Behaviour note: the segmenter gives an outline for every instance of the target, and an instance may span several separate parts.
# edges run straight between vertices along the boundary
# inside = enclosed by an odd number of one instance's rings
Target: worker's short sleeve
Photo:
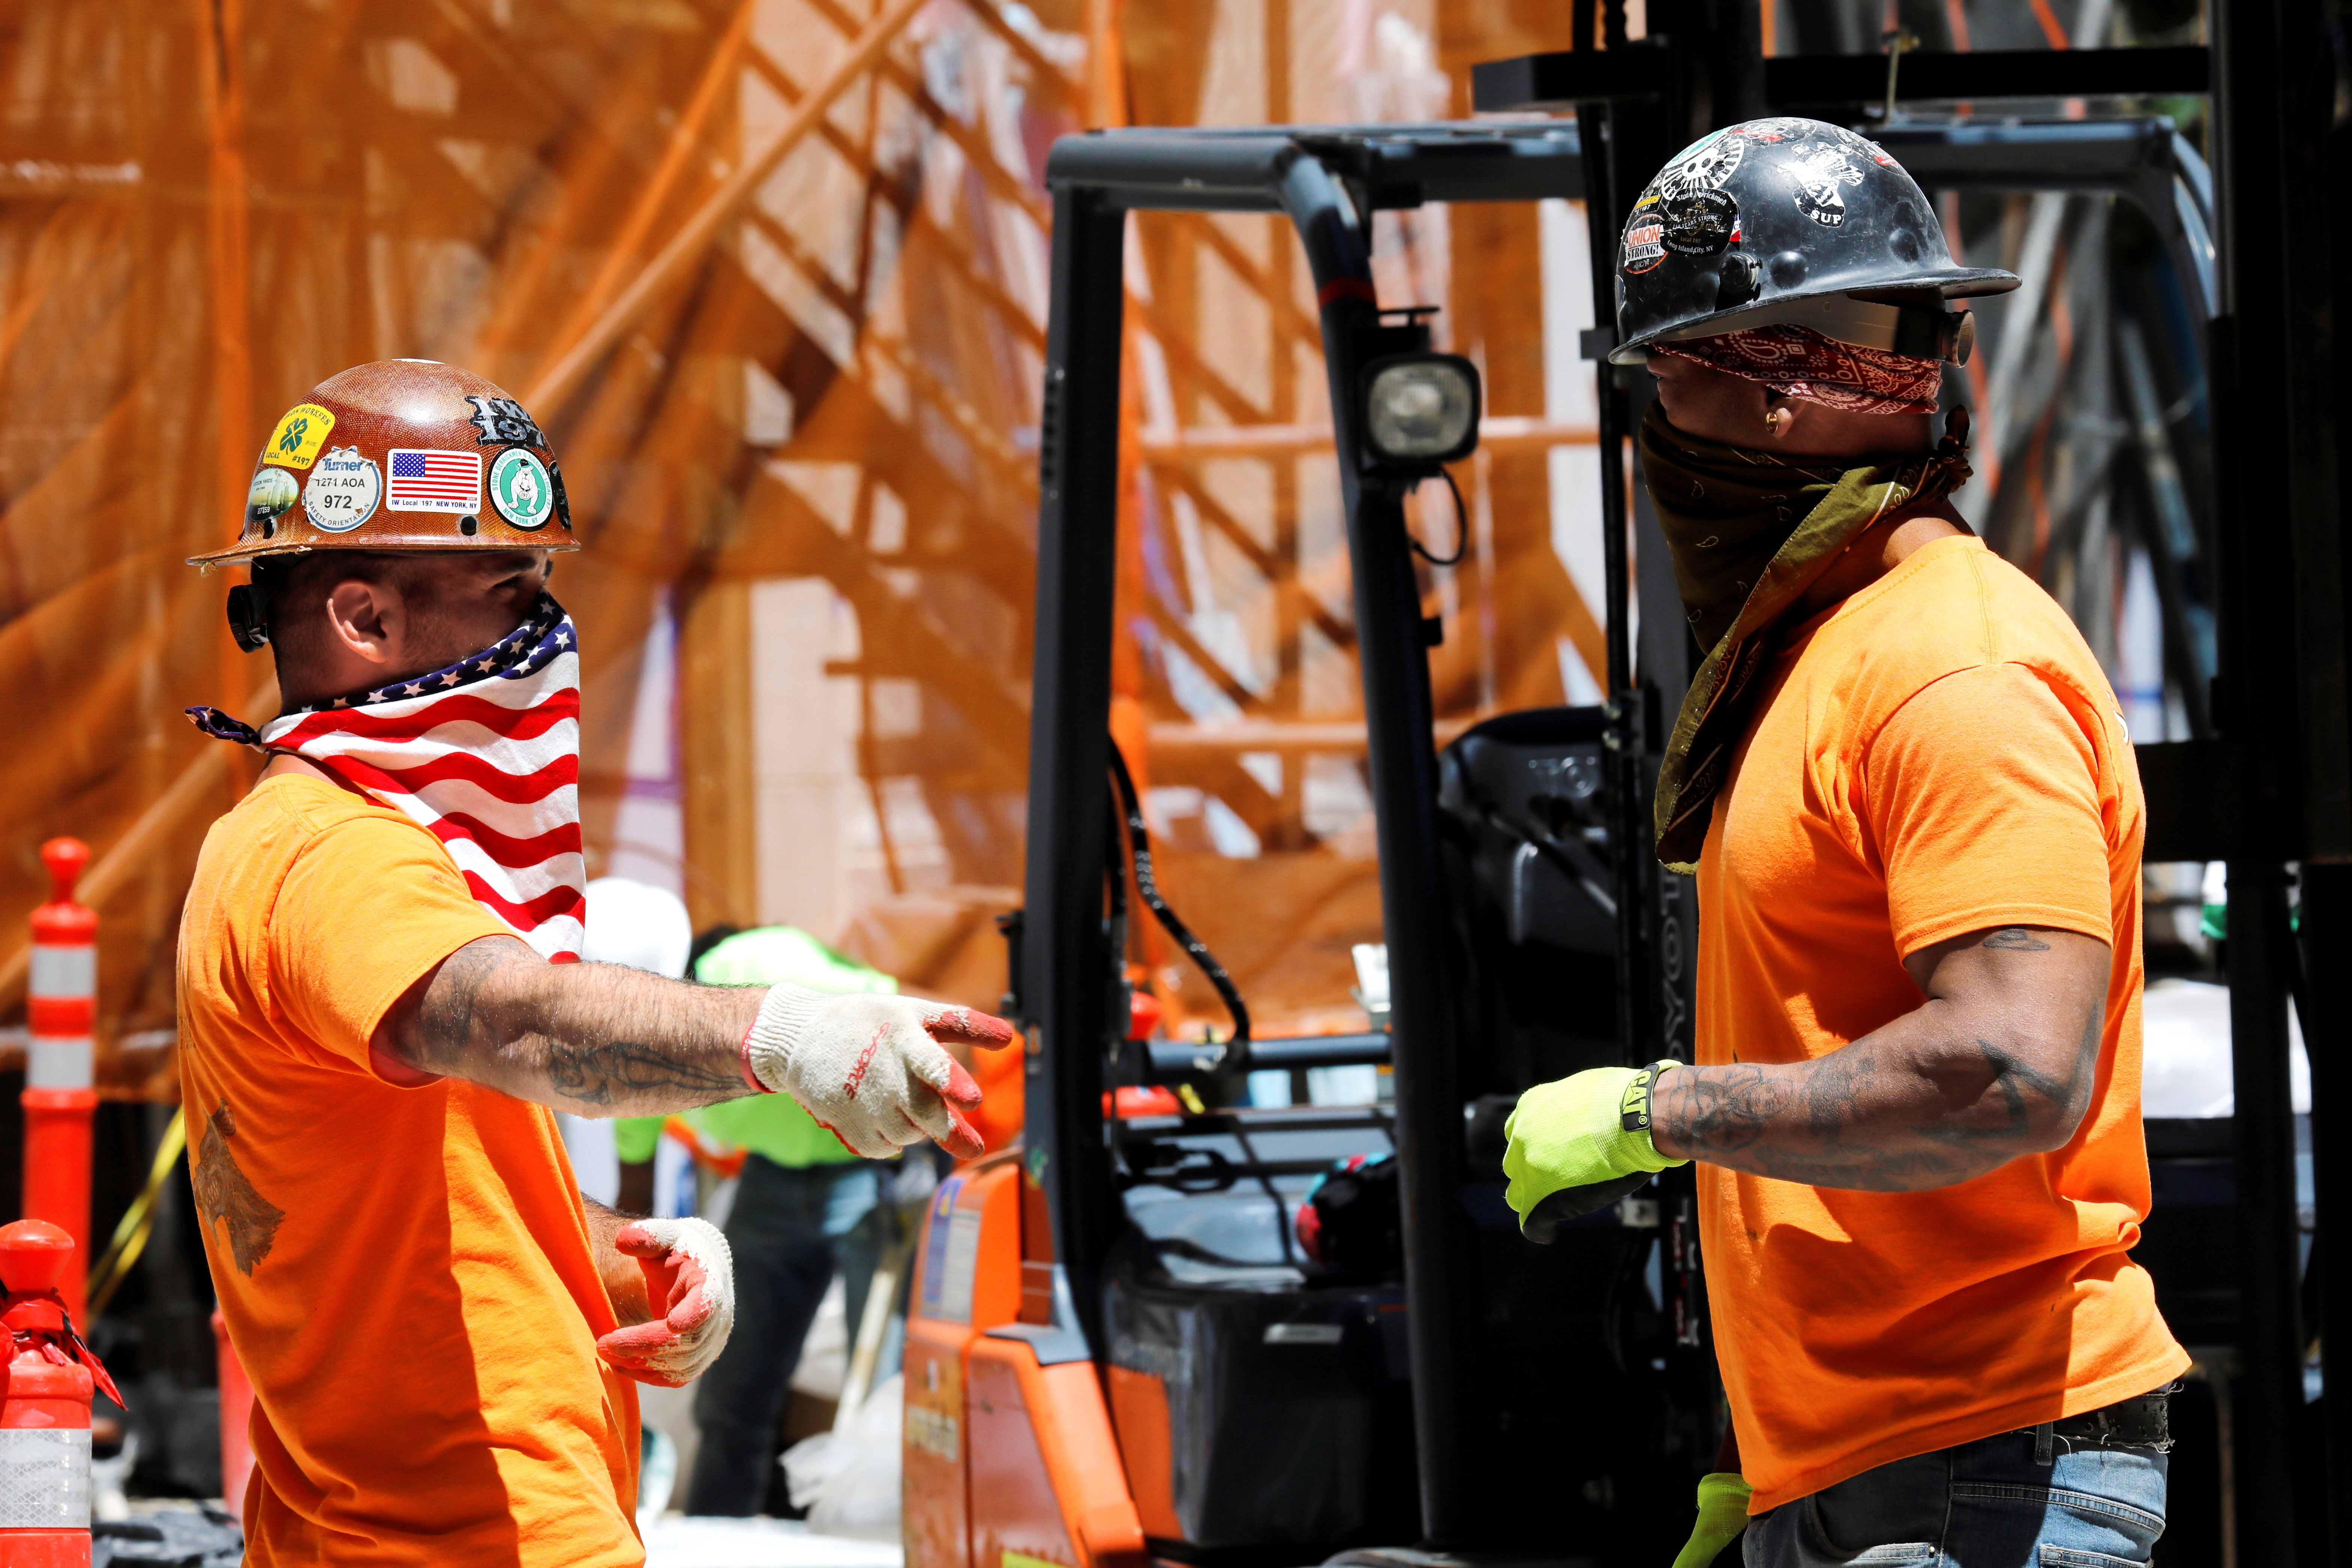
[[[282,882],[271,913],[268,939],[271,999],[299,1033],[358,1069],[372,1073],[370,1038],[392,1005],[457,948],[485,936],[513,933],[475,900],[439,842],[418,827],[383,816],[366,816],[334,824],[307,843]]]
[[[1872,740],[1861,767],[1861,814],[1883,863],[1890,919],[1897,950],[1904,957],[1942,940],[2005,925],[2035,925],[2072,931],[2111,942],[2113,900],[2097,746],[2044,678],[2021,664],[2002,663],[1966,669],[1932,682],[1904,703]]]

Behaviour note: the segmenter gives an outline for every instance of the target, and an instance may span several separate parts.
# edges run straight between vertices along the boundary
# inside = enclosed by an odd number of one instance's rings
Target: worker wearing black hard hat
[[[1732,1429],[1677,1568],[1707,1563],[1741,1530],[1752,1568],[1872,1562],[2146,1562],[2164,1523],[2167,1387],[2188,1365],[2130,1252],[2150,1196],[2138,1108],[2142,801],[2126,728],[2103,670],[2059,606],[1978,541],[1948,499],[1968,479],[1965,409],[1934,428],[1945,365],[1966,358],[1970,322],[1947,301],[2015,287],[2011,274],[1955,265],[1924,193],[1875,143],[1822,121],[1777,117],[1717,131],[1668,163],[1635,204],[1619,249],[1620,363],[1645,363],[1658,388],[1639,436],[1643,469],[1703,659],[1675,727],[1656,789],[1659,857],[1696,875],[1700,924],[1695,1063],[1590,1071],[1528,1091],[1509,1123],[1510,1198],[1530,1237],[1613,1200],[1668,1165],[1698,1161],[1702,1243]]]

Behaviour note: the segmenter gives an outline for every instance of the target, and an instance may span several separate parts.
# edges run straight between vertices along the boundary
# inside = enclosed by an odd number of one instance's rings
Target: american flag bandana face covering
[[[420,824],[442,840],[475,898],[549,962],[576,962],[583,938],[585,872],[578,802],[579,706],[577,635],[570,616],[544,593],[522,625],[484,651],[429,675],[281,715],[256,730],[211,706],[184,710],[205,733],[269,752],[294,752]]]

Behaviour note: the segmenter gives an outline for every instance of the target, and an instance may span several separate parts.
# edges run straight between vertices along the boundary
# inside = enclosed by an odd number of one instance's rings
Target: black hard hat
[[[1719,334],[1780,321],[1805,325],[1840,341],[1933,359],[1965,358],[1965,321],[1945,300],[2013,289],[2021,279],[2004,269],[1963,268],[1952,260],[1932,204],[1906,171],[1873,142],[1843,127],[1796,116],[1745,121],[1703,137],[1667,163],[1636,202],[1621,239],[1616,284],[1620,345],[1610,356],[1614,363],[1638,363],[1657,342]]]

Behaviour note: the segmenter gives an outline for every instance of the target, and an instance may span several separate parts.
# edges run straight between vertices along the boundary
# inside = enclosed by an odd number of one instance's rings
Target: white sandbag
[[[806,1438],[782,1456],[792,1502],[808,1510],[806,1523],[811,1531],[831,1535],[896,1542],[899,1537],[903,1400],[903,1377],[894,1375],[878,1385],[835,1431]]]

